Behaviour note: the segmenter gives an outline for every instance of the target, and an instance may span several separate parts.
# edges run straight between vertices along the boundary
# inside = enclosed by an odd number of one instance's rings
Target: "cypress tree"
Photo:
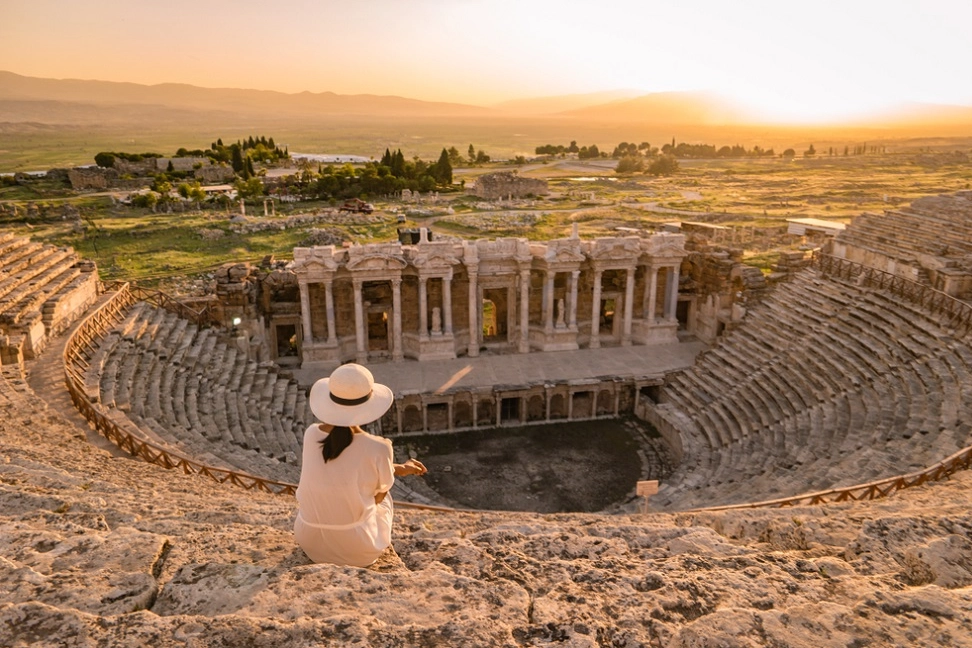
[[[235,173],[241,173],[245,168],[245,164],[242,156],[241,147],[237,144],[231,145],[231,163]]]
[[[439,183],[445,185],[451,185],[453,178],[452,168],[447,149],[443,148],[438,161],[436,164],[436,176]]]

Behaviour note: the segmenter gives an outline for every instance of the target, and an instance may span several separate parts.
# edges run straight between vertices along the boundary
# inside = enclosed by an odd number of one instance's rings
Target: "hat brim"
[[[360,426],[377,420],[390,408],[394,400],[393,391],[388,387],[378,383],[373,384],[371,397],[365,402],[358,405],[350,406],[341,405],[333,401],[330,396],[329,382],[330,378],[324,378],[317,381],[311,388],[308,400],[311,411],[319,421],[337,426]]]

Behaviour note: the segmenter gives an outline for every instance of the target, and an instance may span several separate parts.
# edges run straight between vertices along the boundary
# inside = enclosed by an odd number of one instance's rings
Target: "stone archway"
[[[596,415],[599,416],[606,416],[614,414],[614,396],[612,392],[605,389],[598,391]]]
[[[402,423],[402,428],[403,432],[409,432],[422,431],[424,427],[423,417],[421,409],[416,405],[408,405],[403,412]]]
[[[471,404],[465,400],[457,400],[453,406],[453,422],[455,427],[458,428],[473,427],[472,411]]]
[[[536,394],[530,396],[527,403],[527,421],[542,421],[546,420],[546,410],[545,401],[542,395]]]

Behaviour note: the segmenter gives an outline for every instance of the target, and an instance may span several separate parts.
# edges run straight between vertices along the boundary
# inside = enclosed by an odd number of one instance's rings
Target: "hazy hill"
[[[524,115],[548,115],[586,108],[613,102],[626,100],[636,97],[639,93],[633,90],[615,90],[591,93],[554,96],[513,100],[496,104],[492,107],[507,114]]]
[[[661,124],[687,124],[713,126],[753,123],[754,119],[743,110],[728,100],[713,93],[703,92],[663,92],[649,94],[625,100],[614,101],[563,112],[562,115],[581,119],[606,122],[627,122]]]
[[[407,117],[412,116],[480,116],[490,113],[489,109],[461,104],[424,101],[394,96],[365,95],[339,95],[331,92],[290,94],[272,91],[218,88],[203,88],[185,84],[144,85],[129,83],[68,79],[63,80],[35,78],[0,71],[0,101],[9,113],[17,107],[30,108],[28,104],[11,104],[11,102],[52,101],[67,104],[122,105],[126,104],[162,106],[172,108],[260,115],[320,116],[325,115],[362,115]],[[38,121],[32,114],[24,114],[24,120]],[[8,121],[17,121],[8,115]]]

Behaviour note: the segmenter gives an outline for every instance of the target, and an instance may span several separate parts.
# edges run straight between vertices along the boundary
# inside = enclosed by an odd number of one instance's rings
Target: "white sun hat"
[[[375,382],[372,373],[366,368],[358,364],[350,363],[336,368],[329,377],[316,381],[309,392],[309,403],[312,413],[322,422],[337,426],[347,426],[362,425],[377,420],[389,409],[394,400],[394,395],[389,387]]]

